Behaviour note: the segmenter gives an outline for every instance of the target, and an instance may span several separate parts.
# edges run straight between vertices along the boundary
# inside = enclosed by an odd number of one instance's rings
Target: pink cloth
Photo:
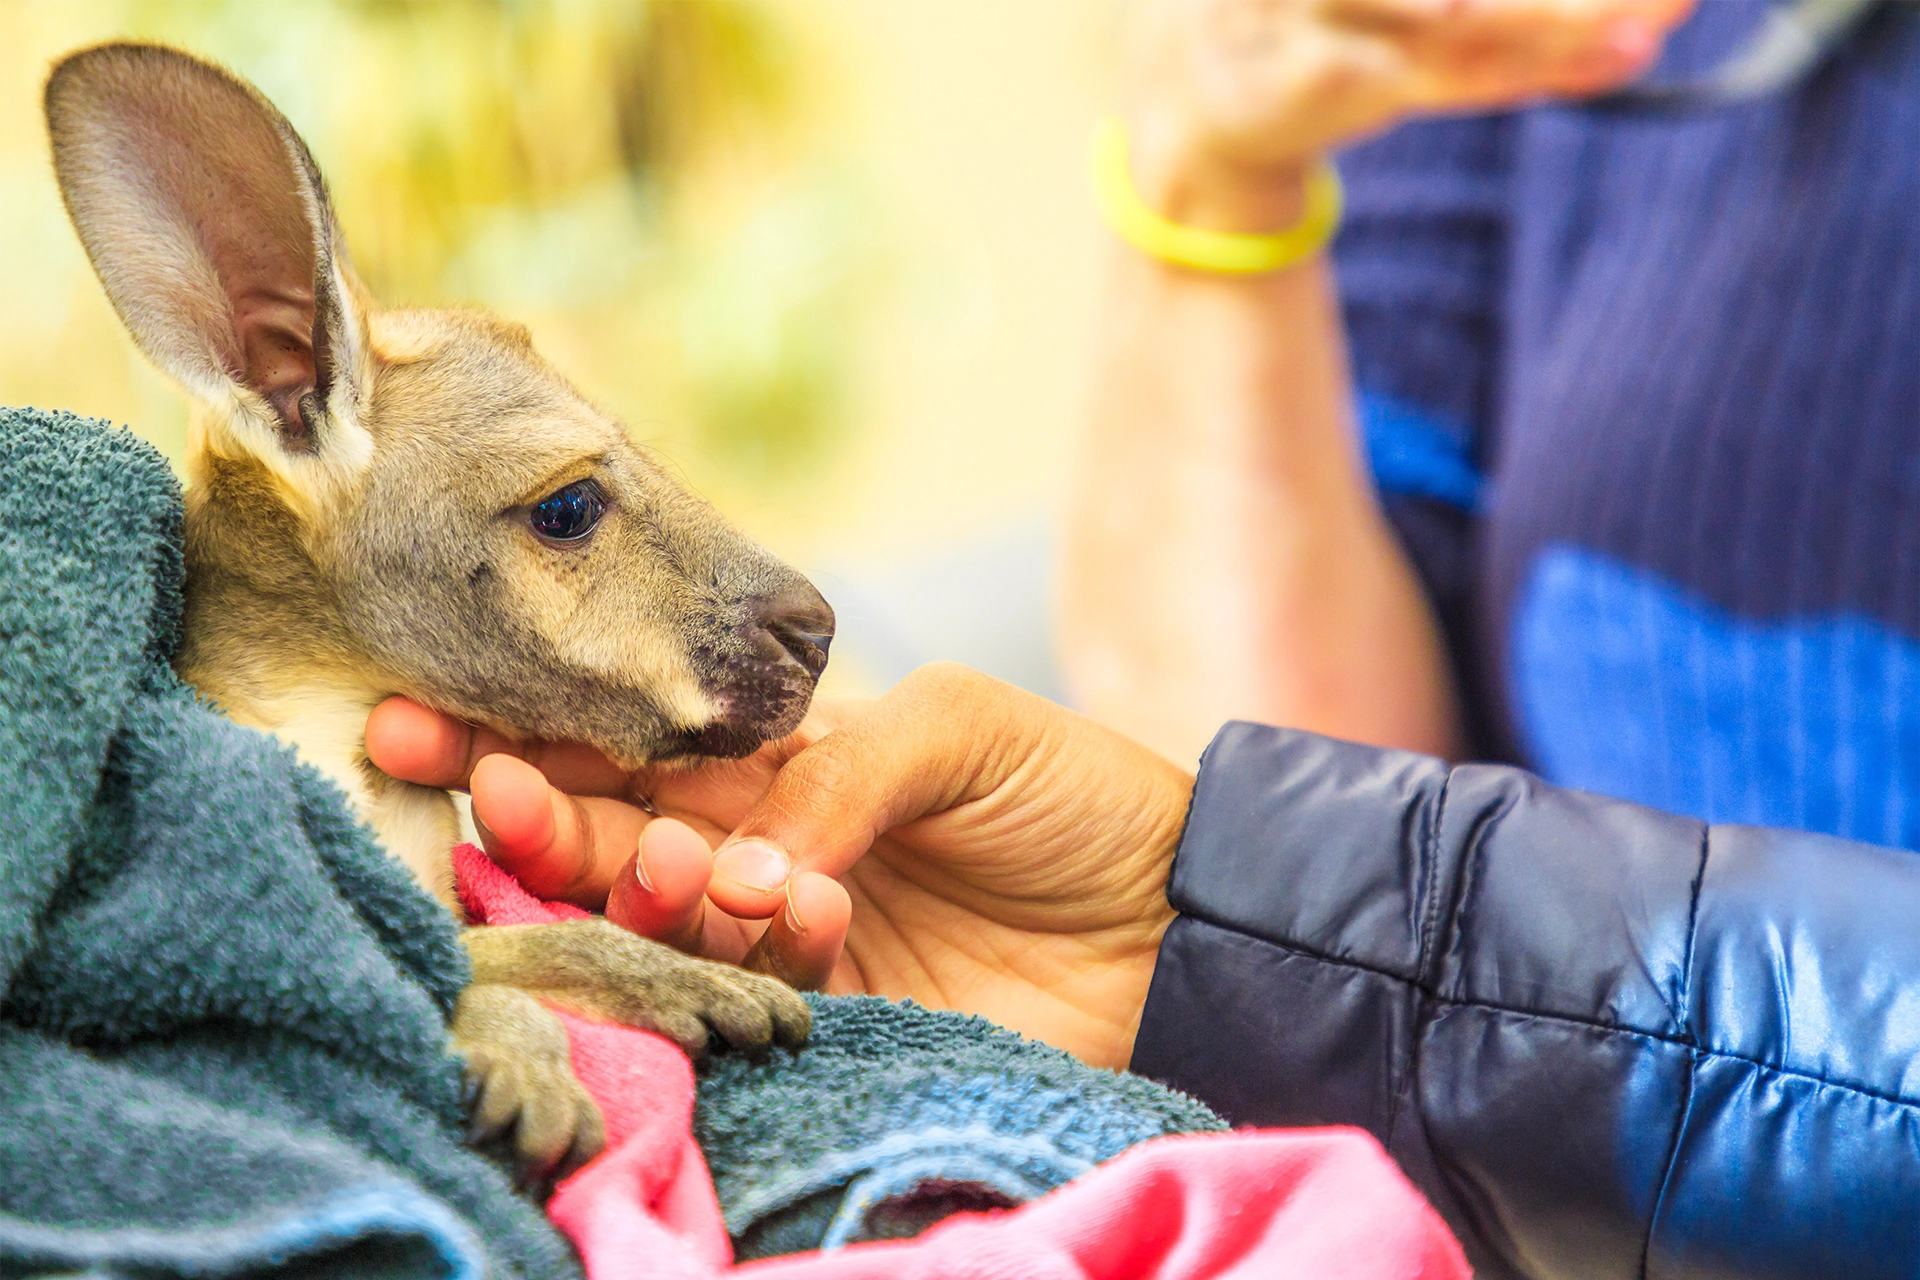
[[[1231,1280],[1287,1276],[1332,1280],[1470,1280],[1465,1258],[1446,1227],[1370,1135],[1356,1129],[1272,1130],[1166,1137],[1143,1144],[1029,1205],[1000,1213],[956,1215],[913,1240],[861,1244],[831,1253],[794,1255],[734,1267],[716,1193],[691,1131],[695,1084],[690,1062],[670,1042],[651,1034],[564,1014],[576,1075],[603,1108],[609,1143],[604,1153],[559,1186],[548,1205],[549,1216],[578,1248],[590,1280],[713,1280],[723,1272],[747,1280]],[[536,923],[586,917],[578,908],[535,900],[478,848],[465,844],[454,852],[460,895],[474,923]]]

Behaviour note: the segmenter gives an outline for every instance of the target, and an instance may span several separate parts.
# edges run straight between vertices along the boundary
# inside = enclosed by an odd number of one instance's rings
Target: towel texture
[[[462,1148],[462,1074],[446,1050],[445,1014],[468,972],[451,921],[351,819],[340,793],[267,736],[238,727],[197,702],[166,665],[178,637],[182,576],[180,492],[163,459],[130,433],[70,415],[3,409],[0,423],[0,817],[0,1272],[253,1277],[281,1265],[313,1277],[565,1276],[579,1271],[569,1246],[494,1167]]]
[[[1033,1200],[1138,1144],[1169,1134],[1223,1130],[1228,1126],[1202,1104],[1138,1076],[1099,1070],[980,1019],[867,997],[811,997],[815,1027],[809,1044],[796,1054],[759,1062],[739,1057],[719,1058],[700,1080],[695,1125],[740,1260],[914,1234],[956,1212],[1010,1207]]]

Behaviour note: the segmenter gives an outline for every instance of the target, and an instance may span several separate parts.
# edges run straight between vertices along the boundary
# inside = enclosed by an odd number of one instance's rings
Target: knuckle
[[[860,772],[854,761],[838,751],[818,747],[796,759],[795,763],[799,766],[795,780],[799,792],[805,796],[829,800],[844,798],[857,788]]]
[[[982,686],[992,683],[989,678],[969,667],[954,661],[939,661],[920,666],[902,682],[902,686],[921,696],[948,697],[964,696],[978,691]]]
[[[794,759],[783,772],[777,786],[767,795],[765,811],[777,826],[804,824],[838,812],[848,800],[858,794],[864,772],[846,752],[847,741],[830,736]]]
[[[921,668],[915,675],[926,675],[911,688],[912,701],[933,724],[951,726],[970,724],[979,720],[983,712],[1000,707],[1008,701],[1012,687],[971,668],[953,662],[941,662]]]
[[[559,824],[541,855],[547,860],[549,871],[564,874],[565,882],[557,897],[569,901],[602,887],[592,883],[600,866],[605,835],[578,798],[564,793],[557,793],[562,795],[569,810],[576,843],[571,849],[565,846]]]

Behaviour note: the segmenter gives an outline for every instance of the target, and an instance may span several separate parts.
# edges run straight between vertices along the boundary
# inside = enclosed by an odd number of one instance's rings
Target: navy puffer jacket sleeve
[[[1707,824],[1549,785],[1515,768],[1463,765],[1241,723],[1223,729],[1204,759],[1169,892],[1179,916],[1164,937],[1132,1067],[1200,1097],[1240,1125],[1360,1125],[1378,1136],[1456,1229],[1481,1277],[1867,1277],[1920,1275],[1920,855],[1801,833]]]

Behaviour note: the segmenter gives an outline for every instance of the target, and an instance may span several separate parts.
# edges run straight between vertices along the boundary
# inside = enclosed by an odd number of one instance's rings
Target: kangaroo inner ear
[[[113,303],[142,349],[189,390],[217,403],[231,396],[275,430],[281,447],[297,453],[322,453],[338,371],[353,368],[361,341],[340,267],[336,234],[323,183],[304,144],[280,114],[249,84],[184,54],[157,46],[114,44],[81,51],[57,65],[46,88],[46,106],[56,172],[68,210]]]

